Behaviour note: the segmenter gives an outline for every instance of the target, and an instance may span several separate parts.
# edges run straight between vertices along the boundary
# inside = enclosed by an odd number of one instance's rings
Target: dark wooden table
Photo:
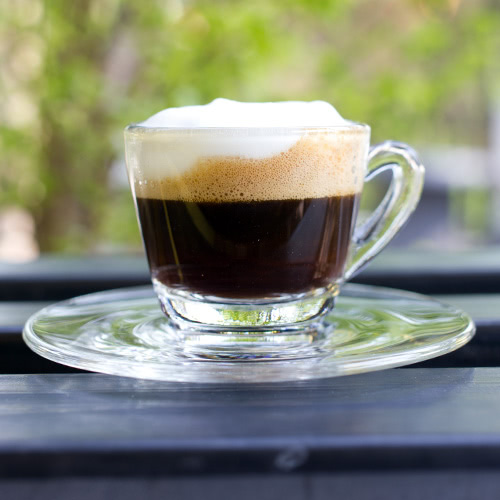
[[[53,499],[158,498],[317,499],[342,498],[379,499],[487,499],[500,497],[500,252],[492,251],[458,254],[386,252],[356,281],[429,293],[467,310],[479,325],[477,335],[466,347],[448,355],[410,367],[361,375],[298,383],[225,386],[151,382],[86,373],[51,363],[31,353],[21,340],[21,327],[28,315],[48,302],[91,291],[147,283],[148,275],[142,258],[59,259],[52,257],[24,266],[0,266],[0,498]]]

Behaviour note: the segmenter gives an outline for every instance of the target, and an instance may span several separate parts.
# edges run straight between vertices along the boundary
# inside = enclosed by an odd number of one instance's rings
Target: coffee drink
[[[191,202],[138,198],[137,204],[153,279],[168,287],[227,298],[258,298],[289,293],[302,293],[318,288],[325,288],[342,274],[350,240],[353,216],[357,203],[356,195],[314,199],[243,202]],[[325,226],[335,220],[330,231],[325,231]]]
[[[155,291],[165,317],[149,321],[139,329],[145,343],[154,342],[167,357],[180,355],[183,359],[237,361],[274,361],[268,379],[307,378],[319,365],[314,363],[295,373],[292,360],[315,358],[340,344],[331,340],[339,331],[343,343],[346,331],[329,320],[342,284],[362,268],[387,245],[415,209],[423,184],[424,170],[413,150],[404,144],[389,141],[369,148],[370,127],[344,120],[332,106],[324,102],[239,103],[218,98],[209,105],[167,109],[125,130],[126,159],[129,178]],[[394,176],[382,204],[353,233],[364,180],[390,170]],[[230,365],[215,365],[213,373],[218,377]],[[247,380],[238,370],[231,372],[232,381]],[[337,366],[335,351],[327,356]]]
[[[368,132],[365,128],[343,127],[344,121],[333,131],[321,126],[326,120],[338,119],[336,111],[325,103],[280,103],[273,106],[286,105],[277,113],[281,121],[293,115],[299,124],[308,120],[320,125],[315,128],[297,128],[294,132],[258,127],[247,129],[177,128],[173,130],[159,127],[153,122],[144,122],[149,128],[136,130],[137,140],[129,139],[127,152],[131,184],[135,197],[145,247],[155,286],[217,298],[238,299],[260,299],[305,293],[319,289],[327,289],[343,276],[364,176]],[[207,109],[219,103],[216,117],[228,112],[239,115],[227,101],[218,100],[201,110],[191,110],[194,116],[207,118]],[[304,116],[302,105],[309,105],[312,116]],[[246,124],[254,114],[246,112]],[[189,108],[179,108],[189,115]]]

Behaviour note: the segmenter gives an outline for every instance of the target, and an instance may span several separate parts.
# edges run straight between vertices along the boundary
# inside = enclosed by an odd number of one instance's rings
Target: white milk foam
[[[331,104],[323,101],[303,102],[297,101],[262,103],[246,103],[219,98],[206,105],[190,106],[166,109],[152,116],[139,125],[151,128],[207,128],[228,127],[245,128],[264,127],[268,128],[291,127],[317,127],[343,125],[348,124]],[[227,141],[227,137],[191,137],[190,142],[190,152],[183,146],[180,151],[175,151],[175,144],[171,150],[172,160],[180,172],[191,166],[196,157],[237,156],[247,158],[263,158],[272,156],[288,150],[298,138],[291,136],[278,135],[267,137],[265,141],[261,136],[255,143],[247,138],[238,140],[237,136]]]
[[[343,125],[347,123],[330,103],[322,101],[304,102],[296,101],[261,103],[245,103],[219,98],[206,105],[190,106],[166,109],[157,113],[141,123],[142,126],[164,128],[170,127],[181,128],[212,127],[312,127]]]
[[[140,196],[202,200],[237,199],[240,195],[245,199],[261,199],[288,198],[304,183],[304,195],[312,197],[359,192],[361,185],[366,156],[367,141],[360,138],[368,134],[366,129],[357,130],[347,129],[353,123],[343,119],[333,106],[323,101],[306,102],[244,103],[218,98],[208,105],[166,109],[145,120],[127,136],[127,161],[131,180]],[[337,133],[310,131],[312,127],[326,127],[346,126]],[[300,130],[290,133],[284,130],[292,127]],[[245,194],[237,193],[236,186],[240,186]]]

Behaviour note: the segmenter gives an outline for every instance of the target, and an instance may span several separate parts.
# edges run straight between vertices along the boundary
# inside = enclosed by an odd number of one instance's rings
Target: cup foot
[[[321,341],[330,334],[331,324],[327,327],[323,320],[326,314],[333,308],[337,287],[328,290],[322,289],[311,293],[296,295],[284,295],[278,298],[243,300],[223,300],[219,298],[202,298],[190,293],[173,291],[157,281],[153,284],[163,310],[174,326],[184,353],[191,358],[224,360],[245,359],[292,359],[312,354],[311,347],[320,345]]]
[[[196,328],[223,330],[227,328],[250,332],[258,331],[262,328],[274,330],[283,326],[289,327],[298,323],[303,323],[328,313],[332,308],[339,291],[338,285],[334,284],[327,288],[318,289],[311,292],[299,294],[283,294],[279,296],[259,299],[228,299],[217,297],[201,296],[195,293],[174,290],[167,287],[157,280],[153,280],[153,285],[165,314],[176,322],[180,328],[186,327],[186,322],[197,324]]]

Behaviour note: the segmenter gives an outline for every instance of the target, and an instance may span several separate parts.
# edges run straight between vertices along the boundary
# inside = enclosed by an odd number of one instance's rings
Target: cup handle
[[[405,144],[393,141],[386,141],[372,147],[369,151],[367,173],[364,182],[368,182],[381,173],[388,170],[392,170],[392,181],[384,198],[380,204],[367,220],[355,227],[349,255],[344,276],[345,281],[350,279],[357,273],[385,247],[402,227],[417,206],[422,191],[425,171],[414,150]]]

